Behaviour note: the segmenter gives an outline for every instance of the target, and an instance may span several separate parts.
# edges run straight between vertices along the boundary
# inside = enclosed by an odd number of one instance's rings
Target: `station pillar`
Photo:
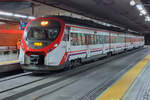
[[[144,35],[145,39],[145,45],[150,45],[150,34],[146,34]]]

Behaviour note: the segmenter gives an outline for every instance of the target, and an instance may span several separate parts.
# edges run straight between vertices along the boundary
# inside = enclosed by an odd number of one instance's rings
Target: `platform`
[[[148,100],[150,99],[146,99],[144,98],[148,98],[150,97],[148,93],[149,93],[149,88],[150,86],[149,81],[150,61],[150,54],[148,54],[148,55],[136,64],[127,72],[117,81],[111,86],[100,95],[96,100]]]
[[[0,57],[0,63],[8,61],[11,61],[18,60],[18,57],[16,53],[12,53],[10,54],[1,54]]]
[[[150,75],[150,62],[148,62],[148,63],[142,71],[137,77],[133,84],[132,84],[128,90],[124,95],[122,100],[149,100],[150,98],[150,77],[149,79]]]
[[[16,70],[20,69],[20,67],[18,57],[16,53],[12,53],[10,54],[4,54],[6,55],[2,54],[0,56],[0,73],[3,72],[7,72]]]

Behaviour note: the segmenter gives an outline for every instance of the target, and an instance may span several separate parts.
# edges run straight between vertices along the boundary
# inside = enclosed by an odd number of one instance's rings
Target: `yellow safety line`
[[[0,62],[0,65],[10,64],[15,63],[19,63],[19,60],[15,60],[11,61],[8,61]]]
[[[96,100],[121,100],[122,97],[134,81],[136,78],[144,68],[146,66],[150,59],[150,54],[147,56],[139,62],[130,70],[119,80],[109,88],[101,95],[99,97],[98,96]]]

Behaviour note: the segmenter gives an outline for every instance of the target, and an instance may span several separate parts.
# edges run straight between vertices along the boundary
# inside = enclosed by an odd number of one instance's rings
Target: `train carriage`
[[[82,20],[74,18],[62,16],[51,16],[53,17],[49,17],[37,18],[29,22],[26,28],[21,42],[21,46],[19,58],[21,64],[23,69],[25,70],[32,71],[44,71],[57,70],[65,68],[68,68],[74,64],[80,63],[86,61],[93,59],[95,59],[114,53],[118,53],[128,49],[132,49],[137,46],[138,46],[139,47],[144,45],[143,43],[143,39],[137,39],[137,45],[133,45],[133,41],[136,37],[130,34],[126,34],[107,30],[101,29],[96,23],[88,24],[89,22],[86,25],[86,20]],[[143,38],[141,35],[139,38]]]

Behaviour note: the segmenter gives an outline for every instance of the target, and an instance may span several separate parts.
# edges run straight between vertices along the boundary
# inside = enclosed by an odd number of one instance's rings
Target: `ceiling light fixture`
[[[148,13],[144,7],[141,3],[137,3],[139,4],[136,4],[136,8],[140,11],[140,15],[139,13],[140,16],[144,15],[145,19],[145,21],[150,21],[150,17]]]
[[[135,6],[136,2],[133,0],[131,0],[130,3],[131,6]]]
[[[13,16],[13,13],[6,12],[0,11],[0,15],[11,16]]]
[[[14,14],[15,17],[26,18],[27,18],[27,16],[18,14]]]
[[[145,19],[145,21],[150,21],[150,16],[146,16]]]
[[[141,10],[141,14],[146,15],[148,13],[144,10]]]
[[[32,16],[28,16],[28,19],[35,19],[37,17]]]
[[[27,16],[25,15],[12,13],[8,12],[0,11],[0,15],[6,16],[10,16],[15,17],[27,19],[35,19],[37,17],[31,16]]]
[[[142,5],[141,4],[137,4],[136,6],[139,11],[140,9],[140,11],[144,9]]]
[[[144,14],[141,13],[138,15],[142,16]]]

